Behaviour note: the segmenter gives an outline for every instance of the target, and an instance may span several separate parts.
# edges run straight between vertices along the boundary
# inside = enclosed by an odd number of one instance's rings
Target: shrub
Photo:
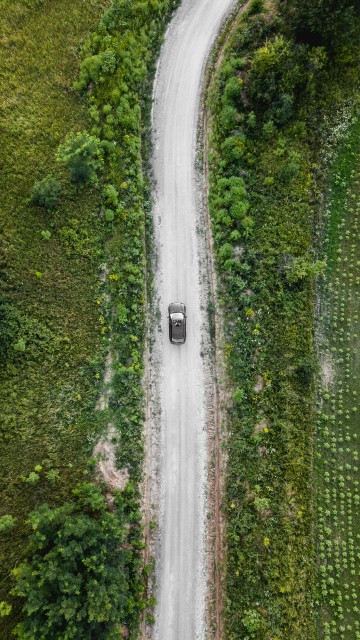
[[[261,630],[261,617],[259,613],[255,610],[246,610],[244,616],[241,621],[246,629],[252,636],[254,632]]]
[[[12,571],[17,581],[12,594],[25,598],[23,609],[26,618],[16,627],[15,634],[21,640],[75,639],[95,637],[99,640],[120,638],[119,631],[126,615],[128,588],[126,565],[130,552],[124,547],[125,537],[124,519],[121,506],[121,496],[115,497],[114,512],[110,512],[99,489],[91,484],[82,484],[73,493],[73,500],[52,510],[46,503],[30,514],[28,523],[32,531],[30,539],[30,559]]]
[[[40,479],[40,477],[38,473],[34,471],[33,471],[29,473],[28,477],[22,476],[23,483],[24,482],[30,485],[34,485],[38,483]]]
[[[25,338],[19,338],[13,345],[13,349],[17,352],[24,352],[26,348],[26,343],[24,339]]]
[[[59,201],[59,197],[61,189],[59,182],[55,178],[49,175],[39,181],[35,182],[32,190],[31,201],[34,204],[42,207],[46,209],[52,209],[56,207]]]
[[[243,389],[239,388],[235,390],[232,397],[235,404],[240,405],[243,401],[245,397],[245,393]]]
[[[118,203],[118,192],[116,188],[111,184],[107,184],[104,188],[104,196],[107,203],[107,204],[112,205],[116,207]]]
[[[6,601],[1,601],[0,604],[0,617],[4,617],[9,616],[12,610],[12,606],[5,602]]]
[[[317,260],[313,262],[305,257],[301,256],[293,259],[286,268],[286,278],[288,282],[292,284],[297,283],[306,278],[313,277],[313,278],[323,274],[326,266],[326,262]]]
[[[11,515],[4,515],[0,517],[0,533],[3,532],[7,532],[11,530],[14,527],[15,523],[15,518]]]
[[[50,483],[54,484],[59,481],[60,477],[60,473],[58,469],[49,469],[45,474],[45,475],[47,479]]]
[[[97,174],[103,165],[103,157],[99,139],[85,132],[69,133],[64,143],[59,146],[57,153],[57,160],[67,166],[70,171],[71,178],[74,182],[81,183],[97,183]]]
[[[106,209],[104,215],[105,219],[107,222],[111,222],[114,220],[115,216],[115,215],[114,211],[110,209]]]

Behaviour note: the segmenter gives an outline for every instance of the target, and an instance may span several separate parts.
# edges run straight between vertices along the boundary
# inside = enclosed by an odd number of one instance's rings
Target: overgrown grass
[[[66,498],[70,487],[83,478],[97,428],[92,411],[99,386],[96,375],[101,374],[100,329],[96,302],[98,275],[97,237],[99,233],[99,194],[92,189],[77,189],[55,164],[54,151],[70,129],[78,130],[87,126],[87,114],[82,99],[70,88],[78,70],[80,46],[96,25],[104,2],[92,1],[81,7],[66,0],[58,5],[48,1],[41,4],[7,1],[3,3],[0,19],[2,36],[0,73],[1,97],[1,201],[0,205],[1,243],[1,292],[2,314],[0,403],[1,407],[1,511],[16,517],[16,525],[9,535],[2,535],[0,556],[1,590],[0,600],[6,600],[10,582],[10,571],[23,555],[26,541],[26,530],[23,521],[28,512],[42,501],[60,501]],[[55,172],[62,186],[61,203],[56,211],[48,213],[28,203],[34,181]],[[1,620],[2,638],[9,638],[20,605],[14,603],[14,615]],[[20,476],[28,477],[36,465],[41,465],[40,480],[33,485],[23,481]],[[46,473],[51,469],[59,470],[59,479],[47,480]],[[75,230],[69,241],[60,232],[66,229]],[[51,231],[50,240],[43,239],[41,231]]]
[[[325,52],[293,42],[273,5],[256,3],[239,23],[228,45],[209,98],[211,134],[210,141],[210,208],[220,285],[220,299],[224,309],[226,328],[225,354],[227,358],[229,378],[234,390],[232,406],[228,410],[226,501],[227,532],[225,638],[236,640],[246,637],[260,640],[316,638],[314,610],[316,577],[312,473],[316,359],[314,341],[315,276],[324,270],[324,262],[316,260],[315,247],[321,190],[324,186],[324,165],[319,152],[334,121],[331,114],[356,92],[358,60],[344,66],[326,58],[313,69],[311,60],[319,60]]]
[[[358,430],[360,356],[359,352],[360,308],[358,293],[360,281],[360,258],[358,241],[360,225],[360,120],[358,115],[338,152],[332,166],[324,213],[326,228],[324,247],[328,260],[325,285],[320,289],[319,340],[318,348],[321,370],[319,379],[315,466],[317,518],[317,552],[319,567],[318,606],[318,634],[321,639],[339,638],[349,640],[360,637],[360,588],[359,577],[360,553],[359,435]]]

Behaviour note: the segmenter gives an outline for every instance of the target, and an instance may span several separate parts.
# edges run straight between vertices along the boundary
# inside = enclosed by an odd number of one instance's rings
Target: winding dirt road
[[[200,92],[204,65],[221,23],[234,4],[235,0],[184,0],[170,24],[161,53],[154,89],[153,128],[153,165],[155,182],[154,205],[155,242],[157,249],[156,294],[161,320],[161,327],[156,339],[159,353],[158,390],[161,412],[158,451],[159,492],[158,499],[160,504],[159,537],[156,552],[157,602],[153,640],[203,640],[205,636],[206,574],[205,549],[206,489],[206,410],[204,361],[201,354],[203,333],[207,322],[204,291],[200,276],[201,246],[199,242],[199,205],[201,201],[195,167],[196,151],[196,133],[199,111]],[[169,344],[166,306],[173,301],[183,301],[187,307],[188,330],[186,343],[180,346]]]

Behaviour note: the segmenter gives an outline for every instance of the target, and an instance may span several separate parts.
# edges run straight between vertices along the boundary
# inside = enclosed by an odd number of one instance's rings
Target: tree
[[[115,497],[115,511],[109,510],[99,489],[91,484],[84,483],[74,490],[74,500],[59,507],[51,509],[46,503],[30,514],[28,522],[32,531],[30,539],[30,559],[13,570],[17,583],[13,593],[26,599],[23,608],[26,617],[16,628],[15,633],[20,640],[81,640],[86,639],[113,640],[122,638],[122,624],[126,618],[128,598],[127,564],[131,552],[124,548],[125,528],[120,494]]]
[[[279,6],[288,23],[295,29],[297,36],[300,40],[314,44],[324,44],[331,49],[335,49],[339,46],[350,43],[357,35],[359,26],[360,10],[360,3],[355,0],[279,0]]]
[[[59,146],[57,153],[57,160],[67,166],[70,171],[71,178],[74,182],[81,183],[97,183],[97,174],[103,165],[103,151],[99,139],[85,132],[69,133],[64,143]]]
[[[52,176],[49,175],[39,181],[35,182],[32,190],[31,201],[35,204],[39,206],[43,207],[47,209],[52,209],[56,207],[59,201],[59,197],[61,189],[59,182]]]

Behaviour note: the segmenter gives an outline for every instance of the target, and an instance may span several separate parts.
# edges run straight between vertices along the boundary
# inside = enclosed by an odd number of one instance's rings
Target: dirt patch
[[[105,370],[103,382],[103,390],[96,405],[96,409],[101,411],[106,409],[108,405],[108,401],[109,395],[110,390],[109,385],[111,381],[112,373],[112,367],[113,359],[111,353],[109,352],[106,358],[105,363]]]
[[[269,425],[267,421],[264,419],[262,420],[254,426],[254,435],[258,434],[260,432],[264,431],[265,428],[268,429]]]
[[[98,459],[96,470],[101,477],[111,489],[123,490],[129,478],[129,474],[127,469],[118,469],[116,466],[116,452],[118,445],[117,441],[118,435],[114,427],[110,425],[107,435],[102,437],[95,447],[93,452],[93,456]]]
[[[263,377],[259,374],[257,377],[257,381],[255,387],[254,385],[254,390],[256,393],[260,393],[263,389],[265,384]]]
[[[320,364],[321,378],[323,387],[328,390],[334,381],[335,375],[335,371],[333,363],[331,358],[329,354],[325,354]]]

